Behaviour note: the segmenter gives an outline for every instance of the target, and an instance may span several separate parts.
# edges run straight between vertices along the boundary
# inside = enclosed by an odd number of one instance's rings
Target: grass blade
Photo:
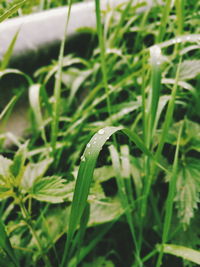
[[[141,139],[134,133],[129,130],[122,127],[115,127],[109,126],[111,127],[106,127],[100,130],[92,137],[85,150],[81,158],[81,163],[79,169],[76,183],[74,193],[71,210],[69,222],[68,233],[66,245],[64,250],[64,254],[61,266],[63,267],[67,265],[68,260],[68,256],[70,248],[70,245],[72,241],[76,230],[80,222],[84,210],[86,205],[90,187],[93,176],[95,165],[100,152],[103,146],[110,137],[115,133],[121,130],[124,134],[128,136],[136,145],[144,153],[152,158],[153,158],[152,154],[146,147],[143,143]],[[157,164],[162,168],[158,162]]]
[[[178,164],[178,159],[179,151],[181,136],[183,128],[183,123],[179,131],[177,143],[174,160],[172,174],[169,185],[169,191],[166,202],[166,211],[164,221],[163,231],[162,240],[162,244],[166,243],[168,241],[168,237],[171,223],[173,210],[173,205],[176,189],[177,174]],[[163,251],[161,248],[157,263],[156,267],[160,267],[162,263]]]
[[[14,5],[8,10],[1,15],[0,18],[0,23],[2,22],[15,13],[25,2],[30,1],[28,0],[24,0]]]
[[[0,246],[6,253],[12,261],[16,267],[19,267],[19,264],[13,249],[11,245],[10,241],[6,233],[5,228],[1,220],[0,221]]]
[[[9,63],[10,59],[12,55],[13,50],[17,39],[18,38],[19,30],[18,30],[14,36],[7,50],[2,59],[1,66],[1,70],[2,70],[6,69]]]
[[[200,265],[200,252],[196,250],[182,246],[171,244],[164,244],[163,249],[164,253],[174,255],[174,256],[181,257],[182,259],[190,261],[198,265]],[[158,247],[159,251],[161,248],[159,245]]]
[[[60,48],[58,64],[58,70],[57,70],[55,83],[54,90],[54,101],[52,117],[51,132],[51,142],[52,152],[55,153],[56,145],[56,144],[58,133],[60,106],[61,89],[62,71],[63,61],[64,57],[65,39],[68,27],[69,20],[70,18],[70,14],[71,10],[72,0],[68,0],[68,8],[66,22],[62,40]]]

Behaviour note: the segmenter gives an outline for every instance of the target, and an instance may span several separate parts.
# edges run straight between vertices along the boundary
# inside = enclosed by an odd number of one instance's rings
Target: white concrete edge
[[[60,41],[63,36],[66,17],[68,11],[68,7],[63,7],[45,11],[44,11],[26,16],[10,19],[0,24],[0,60],[1,60],[13,38],[16,32],[19,30],[19,34],[15,45],[13,53],[13,57],[25,54],[28,52],[36,52],[40,49],[51,43]],[[86,2],[74,4],[71,9],[71,13],[68,28],[67,34],[69,37],[75,34],[77,30],[82,27],[95,27],[96,23],[95,12],[95,0],[90,2]],[[105,10],[108,5],[113,8],[120,4],[127,2],[129,0],[101,0],[101,9]],[[138,12],[142,12],[146,9],[152,7],[153,0],[146,0],[147,5],[139,9]],[[134,0],[133,3],[137,3]]]

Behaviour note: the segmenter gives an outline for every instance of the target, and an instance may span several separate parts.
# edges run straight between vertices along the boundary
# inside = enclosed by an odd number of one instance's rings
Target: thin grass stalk
[[[163,10],[162,14],[160,27],[158,35],[156,41],[156,43],[159,43],[163,41],[163,38],[166,32],[166,28],[168,20],[169,15],[171,8],[172,0],[166,0],[166,2],[165,6],[162,6],[162,10]]]
[[[105,40],[104,40],[102,27],[101,20],[101,15],[100,0],[95,0],[95,4],[96,10],[95,8],[96,16],[97,31],[99,43],[100,49],[101,67],[103,81],[103,85],[105,89],[106,96],[106,100],[108,112],[108,113],[111,117],[112,112],[111,107],[111,103],[109,93],[108,79],[107,72],[106,59],[106,55]]]
[[[130,9],[133,2],[133,0],[130,0],[126,5],[121,14],[120,20],[115,30],[115,32],[110,42],[111,47],[113,46],[117,46],[119,44],[119,40],[121,40],[121,38],[120,38],[119,37],[120,32],[123,28],[123,23],[124,25],[125,20]],[[121,37],[121,34],[120,36]]]
[[[185,3],[184,2],[186,1],[182,0],[176,0],[175,3],[176,8],[177,22],[178,29],[177,30],[178,35],[182,35],[183,34],[184,26],[184,7]]]
[[[159,102],[161,87],[161,49],[156,45],[150,49],[151,78],[151,86],[148,98],[148,106],[146,110],[146,101],[144,89],[142,89],[142,102],[144,106],[143,109],[143,115],[144,127],[143,125],[145,141],[146,146],[150,149],[153,139],[154,132],[156,127],[156,116]],[[149,195],[151,184],[151,160],[148,156],[144,158],[144,163],[145,175],[143,193],[143,197],[141,201],[140,210],[141,222],[143,219],[146,214],[146,205],[147,199],[145,198]],[[142,222],[141,224],[141,235],[142,235]],[[142,236],[139,237],[142,241]]]
[[[183,124],[182,124],[179,131],[178,136],[177,143],[174,160],[173,166],[172,175],[170,179],[169,186],[169,191],[166,202],[166,211],[164,220],[164,224],[162,238],[162,244],[158,258],[157,262],[156,267],[160,267],[162,263],[163,253],[164,253],[163,249],[163,245],[168,241],[169,232],[171,224],[173,209],[173,205],[176,189],[177,176],[178,164],[178,159],[179,151],[181,136],[183,128]]]
[[[34,228],[31,221],[31,217],[26,208],[22,200],[19,199],[19,206],[21,210],[22,214],[23,217],[26,224],[30,230],[31,233],[34,238],[39,251],[44,262],[46,267],[50,267],[52,266],[50,261],[48,257],[43,251],[42,245],[38,236],[34,229]]]
[[[156,151],[155,157],[155,161],[153,162],[158,162],[158,161],[160,158],[168,132],[172,120],[175,104],[175,100],[177,92],[178,86],[178,82],[180,70],[181,63],[182,59],[180,59],[178,67],[176,74],[175,83],[172,90],[171,97],[170,101],[169,101],[163,127],[161,137],[159,141],[158,147]],[[149,195],[152,182],[153,179],[156,175],[157,170],[157,166],[153,163],[151,167],[149,178],[148,180],[143,194],[144,194],[144,199],[142,203],[141,210],[141,214],[143,218],[146,213],[147,205],[147,200]]]
[[[128,195],[126,191],[126,188],[125,181],[121,175],[121,166],[119,157],[118,153],[116,149],[112,144],[109,148],[111,156],[112,162],[116,175],[116,179],[119,192],[119,194],[122,206],[125,212],[125,213],[132,237],[135,247],[135,251],[136,261],[139,266],[142,266],[142,262],[140,256],[140,251],[138,245],[138,239],[137,241],[134,225],[132,215],[132,208],[130,204],[129,203]]]
[[[64,32],[63,37],[61,44],[59,55],[58,66],[58,70],[57,70],[55,83],[54,90],[54,100],[52,116],[51,131],[51,141],[52,153],[55,154],[57,138],[58,137],[59,119],[60,108],[61,92],[62,69],[63,64],[64,52],[66,37],[70,15],[71,10],[72,0],[68,0],[68,10],[67,15]]]

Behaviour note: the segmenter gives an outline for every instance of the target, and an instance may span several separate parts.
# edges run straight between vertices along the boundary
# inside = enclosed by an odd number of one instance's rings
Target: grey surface
[[[18,18],[10,19],[0,24],[0,61],[6,51],[16,32],[19,30],[19,34],[14,49],[12,59],[21,57],[27,54],[30,54],[32,58],[37,55],[38,51],[42,50],[48,54],[48,51],[53,44],[60,42],[63,36],[66,17],[68,11],[68,7],[62,7]],[[81,27],[95,27],[96,23],[95,12],[95,0],[76,4],[72,6],[69,24],[67,32],[68,37],[72,37],[76,32],[77,29]],[[127,0],[101,0],[101,7],[104,11],[109,3],[110,7],[114,7],[120,4],[127,2]],[[139,8],[138,12],[141,12],[152,5],[153,0],[148,0],[146,7]],[[141,1],[133,1],[133,3],[139,2]]]

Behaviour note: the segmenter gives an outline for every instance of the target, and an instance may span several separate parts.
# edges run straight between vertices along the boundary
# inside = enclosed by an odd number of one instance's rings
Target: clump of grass
[[[193,27],[197,18],[199,3],[192,4],[181,1],[165,1],[164,6],[156,4],[144,13],[139,13],[140,4],[135,4],[131,1],[101,13],[100,0],[95,0],[98,45],[89,57],[81,58],[75,55],[64,56],[65,38],[62,42],[58,61],[37,70],[34,77],[30,77],[16,70],[8,70],[7,66],[16,37],[11,45],[3,64],[2,75],[13,72],[25,76],[29,82],[29,97],[33,118],[32,123],[33,135],[29,137],[29,143],[17,139],[19,148],[17,152],[10,148],[1,147],[2,153],[0,167],[0,196],[2,200],[0,229],[1,233],[0,245],[4,251],[6,260],[11,261],[17,266],[22,262],[26,262],[28,266],[38,266],[42,261],[45,266],[73,266],[104,263],[119,266],[126,261],[126,266],[157,266],[173,265],[174,258],[165,254],[181,257],[184,267],[188,260],[192,266],[199,263],[199,254],[197,250],[199,246],[198,207],[200,187],[198,178],[200,173],[199,164],[199,94],[197,89],[199,84],[199,45],[200,35],[197,29]],[[14,95],[0,113],[0,118],[6,122],[18,97]],[[125,227],[128,231],[128,252],[121,251],[118,245],[126,234]],[[69,1],[66,28],[70,17],[71,0]],[[120,230],[117,235],[110,235],[116,225]],[[49,92],[52,82],[55,84],[53,93]],[[98,251],[107,247],[103,256]],[[14,220],[10,215],[12,211],[15,215]],[[12,14],[5,13],[3,18]],[[6,138],[3,132],[2,140]],[[21,252],[26,249],[26,255]]]

